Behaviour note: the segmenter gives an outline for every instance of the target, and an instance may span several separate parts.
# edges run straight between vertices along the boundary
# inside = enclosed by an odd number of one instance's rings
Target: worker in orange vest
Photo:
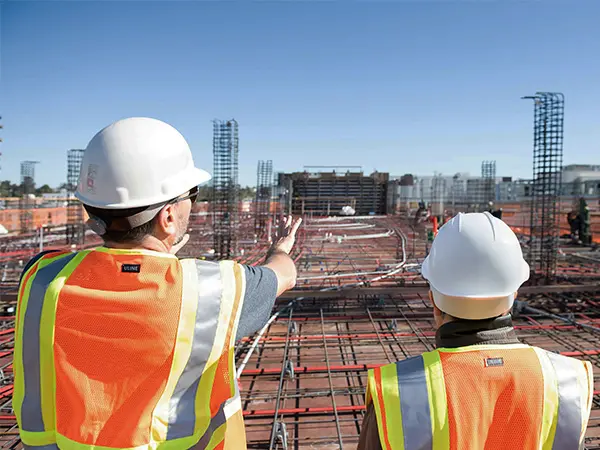
[[[296,269],[290,255],[300,222],[288,218],[282,233],[268,253],[263,267],[248,267],[232,261],[211,262],[194,259],[180,259],[175,255],[189,237],[186,233],[192,205],[198,196],[198,186],[211,178],[208,173],[195,167],[189,146],[183,136],[167,123],[147,118],[130,118],[116,122],[97,133],[85,150],[76,195],[89,213],[89,226],[104,238],[104,246],[77,252],[52,252],[39,255],[26,266],[19,288],[14,357],[14,408],[25,448],[54,449],[246,449],[246,443],[240,397],[235,377],[234,342],[262,328],[269,318],[276,297],[296,284]]]
[[[576,450],[582,448],[593,399],[593,376],[591,364],[520,343],[515,335],[510,314],[518,288],[529,278],[529,265],[524,261],[518,240],[510,228],[502,221],[485,212],[457,215],[440,229],[429,254],[422,265],[422,275],[429,283],[436,326],[436,350],[369,371],[366,410],[358,450],[480,450],[532,450],[547,449]]]

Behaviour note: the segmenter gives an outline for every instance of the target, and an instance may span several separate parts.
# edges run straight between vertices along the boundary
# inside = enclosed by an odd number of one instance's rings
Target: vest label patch
[[[122,272],[129,273],[140,273],[141,264],[122,264],[121,269]]]
[[[486,358],[485,361],[485,367],[499,367],[504,365],[504,363],[503,358],[499,357],[497,358]]]

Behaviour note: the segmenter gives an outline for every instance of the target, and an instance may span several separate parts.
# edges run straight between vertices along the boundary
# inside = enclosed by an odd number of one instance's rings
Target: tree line
[[[73,190],[74,187],[67,184],[68,183],[63,183],[57,188],[53,189],[47,183],[38,188],[33,185],[28,185],[24,183],[19,184],[15,184],[8,180],[0,181],[0,197],[21,197],[25,191],[25,190],[38,196],[43,194],[60,192],[62,189]],[[239,192],[239,198],[242,200],[254,199],[257,190],[253,187],[240,187]],[[199,201],[210,201],[212,197],[212,186],[206,185],[199,188],[200,192]]]
[[[17,184],[12,183],[8,180],[0,181],[0,197],[21,197],[25,190],[25,183]],[[33,187],[33,189],[28,189],[32,194],[38,195],[55,192],[55,190],[48,185],[45,184],[38,188]]]
[[[255,198],[256,194],[256,187],[239,187],[239,200],[250,200]],[[210,201],[212,198],[212,186],[208,185],[199,187],[199,197],[198,201]]]

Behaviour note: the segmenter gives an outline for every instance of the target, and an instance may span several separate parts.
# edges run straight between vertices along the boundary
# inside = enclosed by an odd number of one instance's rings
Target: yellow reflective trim
[[[199,382],[195,401],[196,415],[196,421],[195,428],[196,429],[200,438],[208,428],[211,420],[211,416],[210,403],[216,371],[218,365],[218,361],[206,366]]]
[[[449,424],[446,391],[443,368],[438,350],[430,352],[427,352],[422,355],[424,363],[431,418],[432,433],[433,439],[433,450],[445,450],[450,449]]]
[[[221,426],[215,430],[210,441],[206,448],[206,450],[212,450],[218,445],[225,439],[226,423]]]
[[[375,411],[378,424],[382,423],[382,406],[379,401],[379,396],[378,396],[375,376],[375,372],[381,369],[377,368],[375,369],[370,369],[368,372],[368,379],[367,390],[371,393],[367,395],[372,399]],[[393,450],[388,448],[386,441],[386,437],[384,431],[382,427],[378,425],[378,433],[382,449],[387,450]]]
[[[152,441],[147,444],[134,447],[119,447],[119,450],[178,450],[191,448],[196,444],[200,437],[196,435],[195,436],[160,442]],[[92,445],[80,443],[72,440],[56,432],[56,442],[61,450],[114,450],[116,448],[97,445]]]
[[[151,250],[143,249],[124,249],[110,248],[102,246],[89,250],[92,251],[96,251],[104,253],[113,254],[120,254],[139,255],[154,256],[167,258],[172,259],[174,258],[177,259],[177,256],[169,253],[160,252]]]
[[[16,329],[13,357],[14,388],[12,403],[19,427],[21,427],[21,410],[25,392],[24,382],[23,365],[22,358],[23,328],[31,287],[34,280],[39,270],[52,262],[64,257],[68,256],[68,254],[61,254],[51,257],[43,257],[34,264],[27,272],[28,273],[35,268],[36,272],[29,279],[23,291],[23,297],[18,302],[19,312],[15,313],[19,320]],[[26,276],[22,278],[25,280]]]
[[[545,350],[535,347],[531,347],[536,353],[541,366],[544,386],[544,396],[542,408],[542,420],[540,434],[540,448],[543,450],[552,450],[554,441],[558,417],[559,398],[558,395],[558,381],[552,364],[547,355]]]
[[[234,320],[232,333],[230,345],[235,346],[235,339],[241,315],[241,313],[245,298],[244,299],[244,294],[246,290],[246,281],[245,272],[239,264],[235,263],[234,267],[234,271],[236,282],[236,296],[239,296],[239,301],[238,306]]]
[[[170,410],[170,402],[179,379],[184,371],[192,350],[195,325],[195,320],[198,301],[198,274],[195,261],[191,259],[180,260],[182,269],[182,300],[172,366],[163,392],[154,409],[152,420],[152,439],[164,442],[167,438]]]
[[[583,375],[579,378],[580,384],[580,389],[582,397],[581,401],[582,409],[582,430],[580,440],[580,445],[584,438],[586,433],[591,412],[593,397],[594,385],[593,368],[590,362],[586,361],[582,361],[585,375]]]
[[[56,429],[56,377],[54,359],[54,346],[55,324],[56,311],[59,295],[66,281],[80,263],[91,251],[87,250],[78,253],[65,266],[58,274],[48,287],[45,294],[41,316],[40,333],[40,364],[41,398],[42,416],[46,429]]]
[[[24,382],[22,345],[23,339],[23,325],[31,287],[35,274],[33,274],[27,282],[23,291],[23,297],[18,302],[16,316],[20,318],[15,328],[16,333],[13,354],[14,389],[12,402],[14,411],[18,422],[19,427],[21,427],[21,409],[24,396]],[[23,280],[27,279],[24,276]]]
[[[232,312],[228,331],[230,335],[228,344],[229,348],[228,364],[230,377],[230,393],[231,397],[236,396],[236,389],[235,385],[236,381],[235,375],[236,371],[235,364],[235,341],[240,317],[244,299],[245,287],[245,274],[241,267],[238,263],[233,263],[233,275],[235,279],[235,297],[232,301]],[[237,309],[233,312],[233,308]]]
[[[31,432],[20,429],[19,431],[22,442],[27,445],[32,446],[41,446],[55,444],[56,442],[56,433],[54,430],[42,432]]]
[[[400,402],[400,397],[396,364],[389,364],[381,367],[382,392],[383,396],[384,408],[386,419],[386,425],[388,432],[388,440],[393,450],[405,450],[404,442],[403,425]]]
[[[530,346],[523,344],[489,344],[487,345],[476,345],[454,348],[439,348],[435,350],[437,351],[447,353],[458,353],[472,351],[499,350],[520,349],[526,348],[530,348]]]

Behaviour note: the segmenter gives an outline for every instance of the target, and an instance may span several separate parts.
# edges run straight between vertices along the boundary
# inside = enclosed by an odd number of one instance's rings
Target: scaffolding
[[[34,198],[35,194],[35,165],[39,163],[38,161],[22,161],[20,166],[21,184],[22,195],[19,203],[20,215],[20,231],[23,234],[33,231],[33,214],[31,210],[35,207],[35,202]]]
[[[272,160],[264,161],[258,161],[257,174],[257,183],[255,205],[255,227],[257,234],[260,234],[262,230],[264,230],[270,214],[273,183],[273,165]]]
[[[530,243],[528,255],[528,261],[532,270],[545,279],[548,284],[555,276],[559,243],[559,208],[563,147],[564,97],[562,93],[538,92],[533,96],[523,97],[534,100],[534,139],[533,162],[533,177],[531,185],[531,192]]]
[[[84,154],[84,149],[70,149],[67,154],[67,192],[68,197],[67,204],[67,221],[66,240],[68,245],[80,245],[84,243],[85,239],[85,229],[83,221],[83,207],[79,200],[75,198],[74,194],[79,180],[80,170]]]
[[[239,151],[238,144],[238,123],[234,120],[221,121],[216,119],[213,123],[213,152],[214,162],[213,185],[213,219],[215,256],[219,259],[228,259],[237,254],[237,230],[239,218],[238,156]]]
[[[482,203],[484,209],[488,208],[495,200],[496,195],[495,194],[496,166],[496,161],[483,161],[481,167],[482,189],[481,203]]]

